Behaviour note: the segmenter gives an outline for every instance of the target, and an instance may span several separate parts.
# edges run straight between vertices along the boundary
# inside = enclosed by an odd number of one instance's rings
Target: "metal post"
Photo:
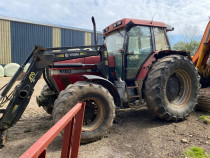
[[[74,117],[66,126],[64,129],[63,139],[62,148],[61,154],[61,158],[69,158],[71,145],[73,126],[74,126]]]
[[[76,158],[78,157],[79,145],[80,147],[81,134],[83,123],[84,114],[85,110],[85,104],[86,103],[82,102],[82,106],[80,111],[76,114],[76,118],[74,130],[73,137],[72,150],[71,154],[71,158]]]

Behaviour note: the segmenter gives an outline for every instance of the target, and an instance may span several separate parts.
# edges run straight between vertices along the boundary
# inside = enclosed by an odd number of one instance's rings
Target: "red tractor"
[[[183,51],[176,51],[170,50],[170,45],[166,33],[174,29],[161,22],[149,21],[125,18],[110,25],[104,29],[104,44],[100,45],[72,47],[50,48],[35,47],[29,56],[5,88],[1,95],[1,101],[7,101],[6,95],[11,86],[19,75],[30,58],[34,58],[21,83],[15,89],[8,105],[6,110],[2,111],[3,115],[0,122],[0,130],[2,133],[17,122],[24,111],[29,101],[36,83],[42,74],[47,84],[43,88],[41,94],[37,99],[38,105],[43,107],[47,113],[52,114],[55,123],[74,106],[79,101],[85,101],[86,105],[81,143],[88,143],[99,139],[112,124],[115,117],[115,111],[116,107],[131,106],[134,104],[142,104],[146,102],[147,107],[158,116],[166,120],[176,121],[185,119],[190,113],[196,105],[200,87],[198,72],[193,63],[189,52]],[[95,43],[97,43],[96,35],[95,22],[92,17],[94,27]]]

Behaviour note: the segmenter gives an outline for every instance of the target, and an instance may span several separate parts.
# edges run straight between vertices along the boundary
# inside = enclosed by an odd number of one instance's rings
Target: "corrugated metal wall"
[[[34,45],[40,45],[44,47],[52,47],[52,27],[43,26],[39,25],[23,23],[15,22],[11,21],[10,26],[11,24],[11,46],[12,62],[19,63],[17,64],[22,64],[33,48]]]
[[[56,47],[71,46],[75,46],[90,45],[94,43],[93,33],[85,30],[80,31],[69,28],[60,28],[56,26],[37,24],[35,24],[28,22],[15,21],[7,19],[0,19],[0,65],[8,64],[12,62],[22,64],[25,60],[35,45],[40,45],[44,47]],[[98,34],[98,44],[103,44],[103,35]]]
[[[97,34],[98,40],[98,44],[102,45],[104,42],[103,35],[101,34]]]
[[[10,25],[10,21],[4,20],[0,20],[0,64],[6,64],[11,62],[11,42]]]
[[[61,29],[59,28],[53,28],[53,47],[61,47]]]
[[[85,45],[91,45],[91,33],[89,32],[85,32]]]
[[[69,46],[81,46],[85,44],[84,40],[85,38],[85,32],[73,30],[65,29],[61,29],[61,45],[62,47]]]
[[[104,41],[103,36],[102,34],[98,34],[97,32],[97,37],[98,43],[96,44],[101,45],[102,45]],[[95,34],[91,33],[91,44],[94,45],[95,44],[94,39],[94,35]]]

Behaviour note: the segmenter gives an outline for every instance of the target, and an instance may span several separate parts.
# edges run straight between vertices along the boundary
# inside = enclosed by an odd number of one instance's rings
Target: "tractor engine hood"
[[[87,57],[75,59],[68,60],[57,62],[55,62],[55,64],[64,63],[62,64],[67,63],[75,63],[90,64],[95,64],[100,62],[100,56],[93,56],[91,57]]]

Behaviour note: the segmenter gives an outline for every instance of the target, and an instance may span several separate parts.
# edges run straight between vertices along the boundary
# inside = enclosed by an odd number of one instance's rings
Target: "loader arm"
[[[19,120],[26,108],[34,91],[34,87],[41,76],[47,68],[53,67],[54,62],[67,60],[86,57],[91,56],[95,56],[100,55],[102,61],[96,65],[99,70],[103,68],[103,69],[108,70],[108,66],[109,65],[105,66],[105,62],[108,58],[104,56],[106,50],[103,46],[99,45],[95,46],[68,47],[52,48],[44,48],[39,46],[35,46],[35,47],[30,54],[21,67],[17,71],[5,88],[3,90],[0,96],[0,104],[8,98],[7,94],[10,90],[19,76],[23,71],[26,64],[32,59],[31,63],[25,75],[20,84],[16,86],[14,90],[10,96],[12,96],[6,108],[7,109],[1,109],[0,112],[2,116],[0,119],[0,132],[1,134],[6,130],[12,126]],[[96,47],[101,49],[97,50],[99,49],[93,51],[91,50],[81,50],[87,47],[92,48]],[[85,64],[73,64],[70,66],[85,66]],[[103,70],[104,76],[109,72]],[[80,50],[75,50],[75,48],[79,48]],[[2,143],[1,139],[0,143]]]
[[[210,20],[209,23],[208,23],[202,38],[199,46],[195,54],[192,59],[195,65],[198,69],[199,74],[203,76],[205,76],[206,72],[206,70],[209,68],[206,68],[206,64],[210,53]]]

